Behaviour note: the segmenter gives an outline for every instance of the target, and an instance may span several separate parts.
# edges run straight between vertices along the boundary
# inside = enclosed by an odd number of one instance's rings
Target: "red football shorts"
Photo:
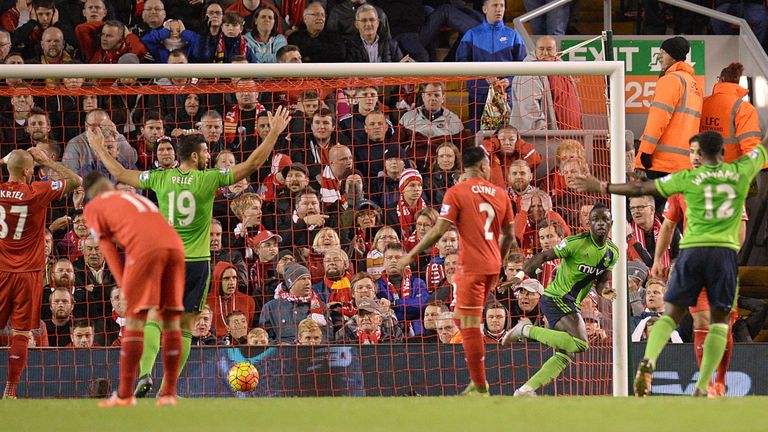
[[[499,278],[498,274],[483,275],[465,274],[459,271],[456,275],[456,282],[457,288],[455,309],[458,314],[470,316],[482,316],[485,305],[490,292],[497,284]]]
[[[708,302],[707,292],[706,289],[702,289],[697,299],[696,305],[688,308],[690,313],[704,312],[710,310],[710,306]]]
[[[124,271],[122,293],[126,302],[126,314],[130,317],[135,317],[137,313],[158,307],[160,311],[167,310],[183,311],[183,294],[185,278],[185,263],[183,251],[174,249],[160,249],[158,250],[148,251],[136,259],[127,257]]]
[[[20,331],[30,331],[40,327],[40,306],[42,301],[43,285],[43,275],[41,271],[14,273],[0,271],[0,328],[4,328],[10,319],[12,329]]]

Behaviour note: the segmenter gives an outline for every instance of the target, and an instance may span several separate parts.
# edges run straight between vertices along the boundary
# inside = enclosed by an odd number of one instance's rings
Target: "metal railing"
[[[526,45],[527,51],[531,52],[534,46],[534,42],[524,24],[559,7],[564,7],[575,0],[556,0],[519,16],[513,20],[513,24],[516,31],[520,34]],[[612,30],[612,9],[611,0],[603,0],[603,30]]]

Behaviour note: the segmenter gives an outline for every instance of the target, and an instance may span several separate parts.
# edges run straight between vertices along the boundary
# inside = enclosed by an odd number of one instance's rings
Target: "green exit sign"
[[[662,71],[657,57],[663,40],[614,40],[614,59],[625,63],[625,71],[627,75],[657,75]],[[563,60],[570,61],[592,61],[604,59],[602,51],[602,44],[597,40],[563,56]],[[693,66],[696,75],[705,75],[705,42],[700,40],[693,40],[689,43],[691,48],[686,61]],[[567,39],[561,41],[562,51],[583,41]]]

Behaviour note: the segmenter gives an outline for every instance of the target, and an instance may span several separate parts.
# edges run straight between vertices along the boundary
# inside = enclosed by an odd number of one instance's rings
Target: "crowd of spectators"
[[[282,105],[290,107],[293,118],[266,165],[254,175],[216,192],[210,243],[213,268],[207,304],[193,330],[195,345],[423,342],[461,343],[452,315],[459,234],[451,229],[409,268],[399,271],[397,263],[435,224],[446,189],[461,181],[461,148],[475,143],[475,132],[485,129],[491,134],[482,141],[491,158],[493,182],[507,190],[515,212],[515,233],[520,249],[504,265],[502,279],[513,277],[530,257],[561,242],[568,235],[588,229],[587,217],[596,198],[577,195],[567,187],[571,178],[590,173],[592,156],[578,139],[558,139],[555,164],[538,175],[546,158],[522,138],[520,131],[581,128],[581,116],[574,80],[566,77],[499,77],[468,82],[469,110],[463,117],[446,106],[447,86],[441,82],[397,86],[257,92],[254,79],[225,79],[228,91],[217,93],[195,91],[208,81],[158,78],[151,81],[120,79],[106,84],[75,78],[44,82],[62,89],[44,97],[20,95],[2,99],[2,155],[15,148],[38,147],[82,176],[96,169],[114,179],[89,146],[84,125],[102,127],[108,152],[126,169],[173,169],[179,163],[174,145],[181,136],[199,134],[207,144],[214,168],[227,169],[246,158],[270,132],[269,112]],[[437,1],[388,1],[344,0],[311,2],[250,0],[226,1],[174,0],[60,2],[35,0],[0,10],[0,55],[5,63],[222,63],[377,62],[434,60],[438,33],[448,28],[463,35],[455,46],[458,61],[557,61],[555,39],[540,37],[530,57],[518,35],[504,24],[504,0],[485,0],[480,9]],[[124,313],[119,289],[83,217],[84,193],[80,189],[50,208],[46,253],[48,261],[37,346],[119,346]],[[646,334],[658,311],[658,292],[647,279],[660,224],[652,198],[630,199],[630,267],[628,283],[639,334]],[[495,343],[523,316],[543,326],[538,300],[555,277],[558,261],[547,263],[536,278],[491,294],[484,314],[486,342]],[[610,339],[610,306],[595,295],[585,299],[582,308],[591,343]],[[503,122],[489,128],[489,91],[500,96],[508,112]],[[163,85],[175,91],[131,93],[120,88]],[[678,231],[663,260],[673,260],[677,253]],[[156,201],[152,193],[118,183],[118,189],[144,194]],[[755,316],[765,318],[767,308],[751,303]],[[56,179],[55,173],[40,169],[39,179]],[[26,81],[5,79],[6,86],[26,86]]]

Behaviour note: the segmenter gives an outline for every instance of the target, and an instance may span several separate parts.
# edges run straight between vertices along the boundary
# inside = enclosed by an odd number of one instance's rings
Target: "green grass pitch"
[[[478,398],[432,397],[360,398],[197,399],[182,399],[176,408],[156,408],[153,400],[141,400],[135,408],[98,409],[95,400],[28,400],[0,401],[0,430],[12,432],[33,431],[103,431],[178,432],[281,431],[387,432],[476,431],[588,432],[658,431],[729,430],[756,431],[766,430],[764,417],[768,399],[760,397],[728,398],[714,400],[685,397],[620,398],[600,397],[544,397],[525,399],[506,397]]]

